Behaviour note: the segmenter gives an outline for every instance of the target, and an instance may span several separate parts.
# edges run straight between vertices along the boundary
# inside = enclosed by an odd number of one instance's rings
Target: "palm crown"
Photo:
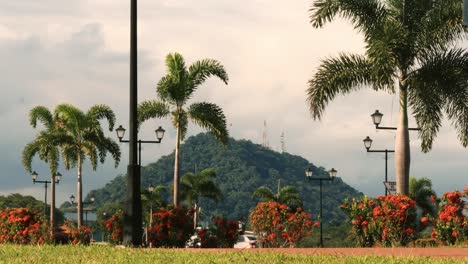
[[[314,27],[322,27],[326,22],[330,22],[338,14],[350,20],[356,29],[364,35],[366,50],[364,55],[354,54],[341,54],[337,57],[325,59],[309,83],[308,94],[308,102],[312,116],[316,119],[320,119],[328,102],[340,94],[345,94],[369,85],[375,90],[380,90],[392,93],[399,92],[400,100],[400,114],[395,147],[395,162],[397,178],[397,193],[408,194],[408,183],[410,158],[408,124],[408,108],[410,107],[420,129],[419,135],[422,140],[421,147],[424,152],[429,151],[440,127],[444,111],[453,123],[463,146],[468,146],[468,92],[467,88],[468,72],[468,55],[464,49],[458,48],[453,44],[463,36],[465,32],[462,26],[462,0],[319,0],[314,2],[311,11],[311,22]]]
[[[255,190],[252,197],[254,198],[258,197],[263,201],[274,201],[279,203],[286,204],[291,207],[302,206],[302,200],[297,190],[294,186],[285,186],[281,188],[277,194],[274,194],[272,190],[268,187],[262,186]]]
[[[154,118],[160,118],[171,116],[172,121],[177,133],[175,153],[174,178],[174,205],[178,205],[179,199],[179,149],[180,141],[183,140],[187,132],[189,120],[213,133],[222,143],[226,144],[228,140],[228,133],[226,125],[226,118],[221,108],[215,104],[206,102],[199,102],[186,106],[188,101],[196,90],[205,80],[211,76],[219,77],[226,85],[228,81],[228,76],[224,68],[218,61],[210,59],[205,59],[194,63],[187,68],[183,56],[177,53],[167,55],[166,60],[167,73],[158,83],[156,89],[158,100],[143,101],[138,107],[138,123],[140,124],[149,119]]]

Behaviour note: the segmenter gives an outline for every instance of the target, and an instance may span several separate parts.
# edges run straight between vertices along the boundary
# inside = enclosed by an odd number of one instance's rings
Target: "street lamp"
[[[334,181],[335,178],[337,174],[337,170],[333,168],[330,170],[327,177],[319,177],[315,178],[314,179],[312,170],[310,167],[305,171],[306,177],[309,181],[314,180],[318,180],[320,183],[320,210],[319,214],[320,230],[320,241],[319,246],[323,248],[323,233],[322,214],[322,181]]]
[[[83,205],[87,205],[94,204],[95,200],[95,198],[94,194],[92,194],[89,202],[82,202]],[[82,210],[85,212],[85,226],[87,223],[87,216],[88,212],[95,211],[97,210],[95,209],[88,209],[90,208]],[[74,206],[78,205],[77,204],[75,201],[75,197],[76,196],[72,195],[68,198],[70,199],[70,203]]]
[[[388,153],[392,153],[396,151],[392,150],[387,150],[389,149],[381,150],[370,150],[373,141],[368,135],[363,141],[367,152],[381,153],[385,153],[385,179],[384,183],[385,189],[385,196],[389,195],[388,194],[388,189],[386,184],[388,183]]]
[[[148,141],[138,140],[138,165],[141,166],[141,144],[144,143],[150,143],[154,144],[161,143],[162,140],[164,136],[165,131],[160,125],[155,131],[156,139],[158,140],[154,141]],[[127,140],[122,140],[125,135],[126,129],[121,126],[123,125],[121,125],[116,129],[116,133],[119,140],[119,142],[129,143],[131,141]]]
[[[372,120],[376,128],[376,129],[387,130],[397,130],[397,128],[395,127],[383,127],[379,126],[382,120],[383,116],[383,114],[378,111],[380,110],[376,110],[372,115],[371,113]],[[418,128],[408,128],[408,130],[414,130],[418,131],[422,129]]]
[[[38,176],[39,176],[37,172],[35,171],[33,171],[31,175],[34,184],[37,183],[43,183],[44,185],[45,190],[44,201],[45,207],[44,211],[44,215],[47,215],[47,192],[48,184],[52,182],[47,180],[43,181],[37,180]],[[56,183],[58,184],[61,180],[62,175],[59,173],[57,173],[54,177]]]

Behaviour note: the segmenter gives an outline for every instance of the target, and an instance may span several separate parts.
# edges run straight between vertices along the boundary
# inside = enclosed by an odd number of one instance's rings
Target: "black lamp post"
[[[94,204],[95,200],[95,196],[93,195],[91,195],[90,200],[89,202],[82,202],[83,205],[87,205]],[[85,225],[87,225],[87,215],[89,211],[96,211],[96,209],[87,209],[82,211],[86,212],[85,213]],[[74,206],[78,205],[77,204],[75,201],[75,196],[73,195],[71,195],[69,199],[70,199],[70,203]]]
[[[363,141],[367,152],[381,153],[385,153],[385,182],[383,183],[387,183],[388,181],[388,153],[392,153],[396,151],[392,150],[387,150],[389,149],[381,150],[370,150],[373,141],[368,135]],[[385,196],[389,195],[388,194],[388,190],[386,185],[385,187]]]
[[[328,177],[316,178],[311,177],[313,176],[312,170],[313,169],[309,168],[305,171],[306,176],[309,181],[314,180],[318,180],[320,183],[320,211],[319,215],[320,229],[320,241],[319,246],[323,248],[323,238],[322,209],[322,181],[333,181],[337,175],[337,171],[333,168],[329,171],[329,173]]]
[[[383,114],[378,111],[380,110],[376,110],[371,116],[374,124],[376,128],[376,129],[387,130],[397,130],[397,128],[395,127],[383,127],[379,126],[381,122],[383,115]],[[415,131],[422,130],[419,128],[408,128],[408,130],[417,130]]]
[[[43,181],[37,180],[38,176],[38,173],[35,171],[33,171],[31,175],[32,177],[33,183],[43,183],[44,185],[45,191],[44,200],[45,206],[44,211],[44,215],[47,215],[47,192],[48,184],[52,182],[47,180]],[[56,183],[58,184],[60,182],[62,175],[59,173],[57,173],[54,178],[56,179],[55,182]]]
[[[141,144],[144,143],[154,144],[161,143],[162,138],[163,139],[165,131],[160,125],[155,131],[156,136],[157,140],[155,141],[148,141],[138,140],[138,166],[141,166]],[[121,126],[123,125],[121,125],[116,129],[117,137],[119,138],[119,142],[123,142],[127,143],[130,141],[121,139],[124,137],[126,129]]]

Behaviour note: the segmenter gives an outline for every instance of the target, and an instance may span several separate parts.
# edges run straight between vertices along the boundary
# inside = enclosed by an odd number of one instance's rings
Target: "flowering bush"
[[[41,220],[37,211],[33,212],[26,208],[14,208],[10,209],[0,210],[0,243],[30,244],[42,244],[51,241],[46,222]]]
[[[69,241],[74,245],[78,245],[76,244],[83,245],[88,245],[90,244],[91,234],[91,230],[87,227],[85,225],[81,225],[79,229],[77,227],[72,221],[68,220],[66,220],[64,224],[69,230]]]
[[[371,247],[377,242],[384,246],[404,246],[416,238],[415,226],[416,216],[415,207],[416,203],[407,196],[388,195],[386,196],[380,196],[375,199],[370,199],[365,196],[360,200],[354,199],[350,202],[346,199],[340,208],[347,212],[353,226],[351,233],[356,237],[359,246],[367,247]]]
[[[300,238],[310,235],[313,224],[311,220],[311,215],[304,212],[301,207],[293,211],[287,205],[274,202],[260,202],[252,211],[250,215],[250,224],[254,232],[260,235],[260,242],[263,247],[294,247]]]
[[[109,234],[109,242],[114,245],[121,244],[123,240],[123,212],[122,210],[118,210],[117,212],[108,219],[104,221],[104,225],[106,230]]]
[[[464,198],[468,198],[468,186],[462,194],[460,191],[449,192],[445,193],[441,199],[441,203],[439,207],[439,216],[434,226],[432,237],[436,238],[446,244],[454,244],[457,242],[462,242],[468,240],[468,217],[462,212],[468,209],[468,203],[462,199]]]
[[[193,223],[193,213],[195,212],[184,207],[170,207],[166,208],[161,208],[153,214],[153,226],[148,229],[148,239],[153,246],[158,247],[184,247],[185,243],[194,232]]]
[[[225,218],[214,218],[214,225],[207,228],[203,229],[198,232],[198,236],[200,240],[202,248],[232,248],[237,241],[239,234],[239,227],[238,222],[234,221],[229,221]]]

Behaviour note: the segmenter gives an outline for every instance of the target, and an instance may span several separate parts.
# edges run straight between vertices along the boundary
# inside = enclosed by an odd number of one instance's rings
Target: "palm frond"
[[[468,54],[462,49],[452,49],[445,51],[434,49],[420,57],[420,62],[421,67],[410,75],[407,81],[410,87],[409,92],[409,102],[413,110],[418,126],[422,129],[419,134],[422,141],[421,146],[423,151],[427,152],[431,149],[433,141],[441,125],[442,115],[443,108],[447,114],[449,118],[453,121],[462,145],[466,147],[468,143]]]
[[[376,27],[379,27],[387,17],[387,11],[384,5],[378,0],[319,0],[314,2],[309,11],[311,12],[310,18],[310,22],[315,28],[323,27],[324,24],[331,21],[337,14],[351,20],[357,30],[358,29],[364,33],[366,37],[374,31]]]
[[[142,123],[152,118],[163,118],[168,116],[170,112],[170,106],[167,104],[163,102],[154,100],[149,100],[151,101],[147,101],[141,102],[138,106],[137,112],[138,114],[138,126],[141,126]]]
[[[333,58],[324,60],[313,78],[309,82],[309,88],[306,90],[308,95],[307,100],[310,111],[314,119],[320,119],[327,104],[339,94],[343,95],[367,85],[372,85],[374,89],[387,89],[392,91],[391,82],[391,74],[386,74],[387,78],[383,78],[376,76],[375,72],[380,72],[380,69],[376,69],[371,61],[362,56],[356,55],[348,55],[342,54],[337,58]]]
[[[40,142],[36,140],[32,141],[32,142],[27,144],[23,150],[22,155],[22,162],[24,167],[29,173],[32,171],[31,167],[32,161],[34,157],[38,152],[40,148]]]
[[[82,130],[83,126],[87,121],[85,113],[79,109],[72,105],[68,104],[61,104],[56,107],[54,111],[54,115],[60,129],[64,129],[68,133],[72,134],[75,136],[79,135]]]
[[[251,198],[259,198],[263,201],[277,201],[277,199],[276,195],[272,192],[270,188],[264,186],[257,188],[254,192]]]
[[[205,80],[211,76],[215,76],[219,78],[227,85],[229,80],[228,75],[224,68],[222,64],[216,60],[210,59],[203,59],[205,60],[197,61],[190,66],[188,71],[189,73],[189,86],[187,90],[187,97],[190,97],[197,87],[202,84]]]
[[[55,124],[53,116],[51,112],[46,107],[42,106],[37,106],[30,110],[29,117],[30,123],[32,127],[36,128],[37,123],[38,119],[47,129],[51,130],[54,128]]]
[[[76,167],[77,163],[78,153],[73,145],[62,145],[61,147],[61,151],[62,157],[66,170]]]
[[[115,168],[117,168],[119,164],[120,160],[121,154],[120,148],[117,142],[115,142],[112,138],[108,137],[102,139],[97,146],[98,146],[98,150],[100,157],[100,162],[104,164],[105,158],[105,153],[109,152],[112,156],[115,162]]]
[[[195,123],[201,127],[206,129],[215,135],[214,136],[224,144],[227,144],[229,135],[227,129],[226,123],[226,119],[222,110],[219,106],[211,103],[202,102],[200,103],[195,103],[190,106],[187,112],[190,119]]]
[[[88,156],[90,160],[92,167],[93,170],[96,170],[98,162],[98,150],[96,146],[90,142],[82,142],[81,149],[82,154]]]
[[[109,106],[105,105],[95,105],[90,108],[86,114],[87,115],[87,119],[91,121],[91,122],[98,121],[102,119],[106,119],[108,121],[109,125],[109,131],[112,131],[115,124],[115,119],[116,121],[115,115],[113,111]]]

